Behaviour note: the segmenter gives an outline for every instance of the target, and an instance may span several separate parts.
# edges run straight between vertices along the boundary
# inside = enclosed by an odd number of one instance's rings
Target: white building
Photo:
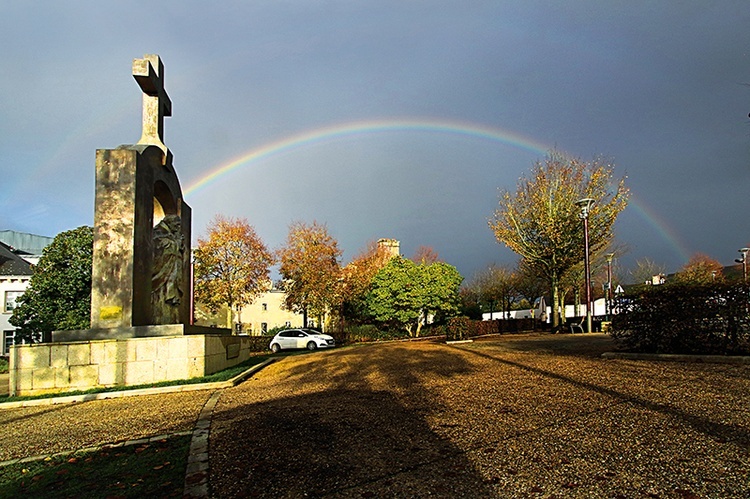
[[[0,242],[0,297],[2,301],[2,310],[0,310],[0,329],[2,333],[1,355],[8,355],[8,348],[13,342],[15,327],[9,321],[18,299],[24,292],[28,286],[32,272],[30,264],[12,251],[10,246]]]
[[[0,231],[0,297],[2,301],[0,311],[0,331],[2,335],[2,344],[0,344],[0,355],[7,355],[9,345],[13,344],[15,327],[9,321],[18,299],[28,287],[32,272],[31,267],[38,262],[44,248],[52,242],[53,238],[8,230]]]

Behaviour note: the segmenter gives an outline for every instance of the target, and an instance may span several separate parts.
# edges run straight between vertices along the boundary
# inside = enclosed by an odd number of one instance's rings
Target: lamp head
[[[576,203],[581,209],[581,216],[585,218],[586,216],[587,218],[591,205],[596,201],[592,198],[584,198],[577,201]]]

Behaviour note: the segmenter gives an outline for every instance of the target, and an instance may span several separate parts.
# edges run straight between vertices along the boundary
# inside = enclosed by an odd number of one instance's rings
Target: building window
[[[263,311],[267,311],[267,303],[262,303],[262,309]]]
[[[266,334],[268,330],[268,326],[267,323],[263,322],[262,324],[261,322],[261,334],[264,335]]]
[[[3,331],[3,341],[2,348],[3,348],[2,355],[8,355],[10,346],[13,345],[14,335],[15,334],[13,330]]]
[[[17,300],[23,293],[23,291],[5,291],[4,304],[4,312],[8,313],[12,312],[16,308]]]
[[[285,327],[291,327],[291,321],[286,321],[285,323]]]

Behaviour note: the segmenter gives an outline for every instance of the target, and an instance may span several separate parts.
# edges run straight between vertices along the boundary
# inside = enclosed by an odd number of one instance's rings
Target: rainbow
[[[349,122],[320,128],[290,136],[251,150],[214,168],[204,175],[189,184],[184,193],[186,196],[206,187],[221,177],[245,165],[283,153],[320,143],[361,135],[388,132],[414,132],[458,135],[497,142],[531,152],[541,157],[547,154],[551,148],[543,143],[509,130],[463,122],[434,119],[403,119],[401,120],[376,120]]]
[[[638,198],[632,192],[628,206],[633,208],[652,228],[664,238],[683,261],[687,263],[691,256],[692,252],[675,231],[671,229],[663,219],[659,216],[655,210],[647,205],[643,200]]]
[[[257,147],[213,168],[201,177],[189,183],[184,192],[185,196],[195,193],[209,186],[222,177],[243,167],[283,153],[322,143],[363,135],[391,132],[414,132],[452,135],[491,141],[532,153],[541,159],[551,151],[553,147],[513,131],[496,127],[460,121],[431,118],[423,119],[394,119],[366,120],[337,124],[306,131]],[[632,195],[630,205],[651,226],[655,229],[686,263],[689,259],[690,251],[677,235],[656,213]]]

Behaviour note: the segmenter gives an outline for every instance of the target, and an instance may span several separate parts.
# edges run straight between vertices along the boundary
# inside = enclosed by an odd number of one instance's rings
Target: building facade
[[[16,328],[9,321],[20,297],[25,291],[29,284],[32,272],[30,264],[19,256],[15,254],[10,246],[0,242],[0,297],[2,301],[2,308],[0,312],[0,331],[2,331],[2,342],[0,354],[4,356],[8,355],[8,347],[13,344]]]
[[[243,308],[239,318],[243,326],[243,333],[251,335],[262,335],[272,329],[280,327],[303,327],[303,314],[292,312],[283,308],[284,301],[286,296],[285,292],[277,289],[272,289],[258,296],[253,303]]]
[[[0,355],[6,356],[8,352],[8,347],[13,344],[15,335],[15,326],[11,325],[9,321],[18,300],[28,287],[32,273],[32,266],[38,262],[44,248],[52,242],[54,238],[8,230],[2,230],[0,234],[0,297],[2,301],[0,311],[0,331],[2,335],[2,344],[0,344]]]

